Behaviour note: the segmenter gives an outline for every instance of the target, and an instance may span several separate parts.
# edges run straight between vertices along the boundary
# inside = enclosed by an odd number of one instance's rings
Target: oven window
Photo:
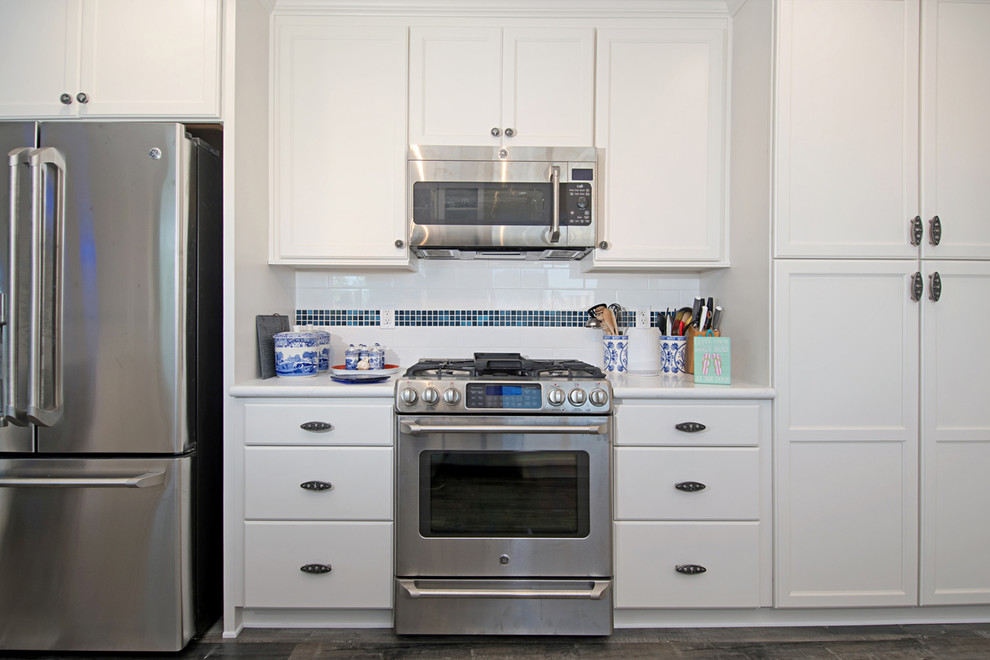
[[[423,537],[545,537],[582,538],[589,534],[589,455],[582,451],[427,451],[420,454],[420,532]]]
[[[545,226],[549,224],[552,208],[551,183],[423,182],[415,182],[413,189],[413,222],[422,225],[518,226]]]

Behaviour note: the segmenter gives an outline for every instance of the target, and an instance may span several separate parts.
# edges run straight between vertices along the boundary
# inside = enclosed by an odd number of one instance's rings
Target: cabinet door
[[[414,144],[443,145],[496,145],[502,130],[500,114],[501,79],[501,30],[497,28],[475,27],[413,27],[410,32],[409,71],[409,143]]]
[[[778,261],[775,265],[775,337],[776,439],[777,605],[788,607],[869,606],[911,605],[917,600],[918,348],[919,304],[910,300],[910,283],[917,261]]]
[[[942,228],[939,246],[931,246],[928,235],[922,243],[923,255],[936,258],[969,258],[990,259],[990,224],[987,220],[987,210],[990,206],[990,112],[990,86],[986,81],[986,72],[990,70],[990,41],[986,37],[990,29],[990,3],[947,0],[932,0],[924,4],[922,54],[924,69],[922,144],[922,217],[926,224],[938,215]]]
[[[604,149],[604,166],[599,169],[605,190],[599,186],[600,235],[609,247],[595,251],[594,266],[638,268],[665,264],[678,265],[713,266],[725,263],[724,237],[725,31],[720,29],[604,29],[598,31],[596,106],[596,144]]]
[[[106,115],[191,117],[219,117],[219,88],[220,50],[219,28],[220,4],[218,0],[84,0],[83,7],[79,84],[78,93],[85,94],[89,100],[78,108],[81,115]]]
[[[990,505],[990,411],[987,395],[990,390],[990,348],[981,335],[990,322],[986,300],[990,300],[990,262],[926,262],[927,275],[938,272],[942,291],[938,303],[926,298],[923,303],[922,437],[922,604],[953,604],[990,603],[990,518],[985,514]]]
[[[776,253],[778,257],[818,256],[845,257],[917,257],[917,248],[910,244],[910,221],[918,212],[918,108],[919,0],[781,0],[778,13],[777,120],[775,129]]]
[[[405,245],[405,208],[407,28],[390,26],[372,27],[324,17],[302,16],[276,16],[275,21],[273,85],[273,209],[270,263],[307,265],[408,266],[409,258]]]
[[[78,107],[75,98],[77,83],[77,65],[80,19],[80,5],[75,0],[0,0],[0,104],[0,117],[44,118],[75,115]],[[67,93],[72,102],[63,105],[59,98]]]
[[[592,29],[505,28],[503,41],[502,126],[505,146],[588,146],[593,144],[594,70],[594,33]],[[512,136],[508,136],[507,129],[511,129]]]

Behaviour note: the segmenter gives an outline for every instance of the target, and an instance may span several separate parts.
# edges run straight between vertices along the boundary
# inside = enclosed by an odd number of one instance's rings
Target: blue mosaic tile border
[[[396,327],[577,327],[583,328],[588,320],[587,311],[509,310],[394,310],[394,323]],[[295,323],[299,325],[348,326],[381,326],[380,310],[325,310],[305,309],[295,311]],[[618,320],[620,327],[632,327],[635,323],[635,313],[623,312]],[[657,314],[653,313],[651,325],[657,325]]]

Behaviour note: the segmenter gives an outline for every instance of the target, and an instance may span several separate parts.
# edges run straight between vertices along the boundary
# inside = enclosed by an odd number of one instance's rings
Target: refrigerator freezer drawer
[[[0,649],[42,650],[179,651],[193,635],[191,500],[190,493],[192,456],[170,459],[61,459],[29,458],[0,460]]]

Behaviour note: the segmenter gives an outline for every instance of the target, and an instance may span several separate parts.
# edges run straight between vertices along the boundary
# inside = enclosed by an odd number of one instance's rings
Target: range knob
[[[554,406],[561,406],[565,401],[566,397],[563,390],[555,387],[548,392],[547,399],[548,403]]]
[[[459,402],[461,398],[460,393],[455,389],[451,388],[446,390],[443,394],[443,399],[447,404],[451,405],[455,405]]]
[[[399,397],[402,402],[407,405],[411,405],[415,404],[418,398],[416,390],[410,387],[406,387],[400,392]]]
[[[577,388],[571,390],[568,396],[568,398],[572,404],[576,406],[580,406],[584,404],[587,399],[587,395],[583,389]]]
[[[604,406],[608,401],[608,394],[604,389],[596,388],[589,394],[590,402],[595,406]]]
[[[439,393],[436,389],[432,387],[428,387],[423,391],[422,395],[422,399],[425,404],[430,405],[434,405],[438,402],[440,397]]]

